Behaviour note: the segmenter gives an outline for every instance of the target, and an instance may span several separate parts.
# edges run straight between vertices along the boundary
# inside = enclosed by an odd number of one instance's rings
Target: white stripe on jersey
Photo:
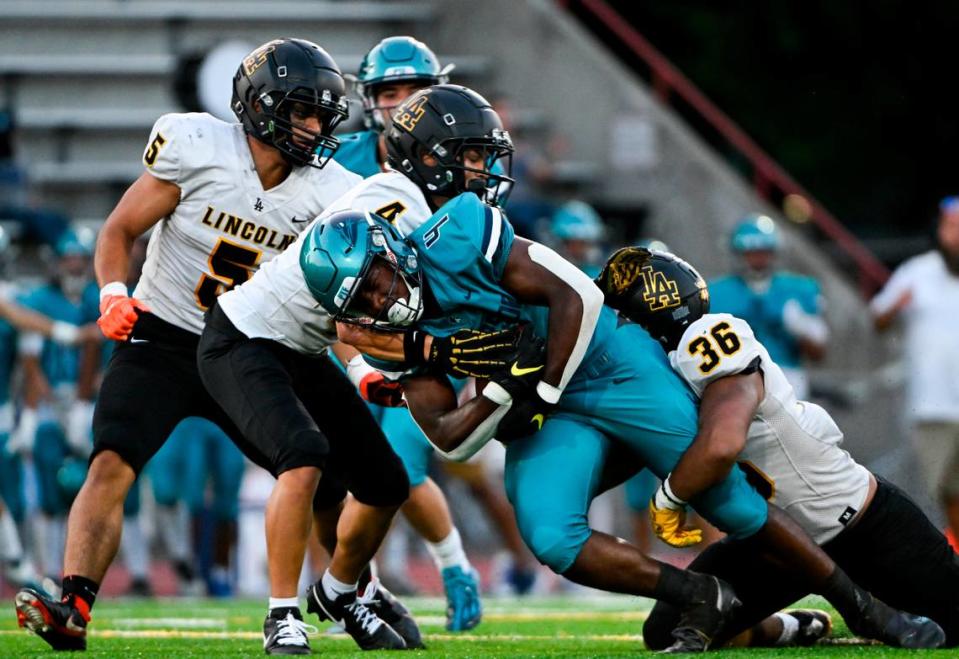
[[[274,340],[301,353],[312,354],[321,352],[336,340],[335,328],[330,317],[314,298],[307,287],[298,259],[307,230],[299,238],[275,259],[265,265],[247,282],[220,297],[219,304],[234,325],[248,337]],[[324,213],[310,224],[309,228],[340,211],[354,210],[375,212],[390,207],[393,222],[404,235],[414,230],[433,215],[420,189],[404,175],[394,172],[384,172],[364,180],[328,206]]]
[[[493,207],[489,207],[491,214],[491,231],[490,240],[485,252],[485,256],[486,260],[491,262],[498,246],[502,229],[502,215],[498,208]]]
[[[181,200],[172,214],[158,223],[151,237],[141,278],[134,293],[161,319],[197,334],[202,331],[204,312],[222,292],[249,279],[250,275],[289,245],[314,217],[361,179],[332,160],[322,170],[311,167],[295,168],[281,184],[265,192],[257,175],[242,125],[226,123],[205,113],[166,114],[156,122],[143,158],[149,174],[177,185],[181,191]]]
[[[749,428],[746,445],[739,458],[742,467],[767,481],[772,491],[771,502],[786,510],[816,542],[822,544],[839,534],[854,513],[860,511],[868,492],[869,472],[840,447],[843,434],[828,413],[818,405],[796,399],[795,393],[779,366],[773,362],[746,322],[728,314],[707,314],[688,327],[675,351],[669,354],[670,363],[700,398],[708,385],[717,379],[740,373],[758,356],[764,380],[764,397]]]

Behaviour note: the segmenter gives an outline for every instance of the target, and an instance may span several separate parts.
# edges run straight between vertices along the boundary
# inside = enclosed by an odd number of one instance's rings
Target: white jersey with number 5
[[[262,188],[242,125],[224,122],[206,113],[168,114],[157,120],[142,159],[150,175],[176,184],[181,189],[180,201],[173,213],[156,224],[148,246],[146,260],[134,296],[144,301],[154,314],[172,324],[198,334],[203,330],[203,315],[219,294],[246,281],[259,266],[284,250],[318,213],[362,179],[331,160],[322,170],[307,166],[295,168],[282,183],[267,191]]]
[[[739,457],[740,465],[760,492],[776,505],[788,512],[816,542],[822,544],[839,534],[861,509],[868,493],[869,472],[840,447],[843,434],[828,413],[818,405],[798,400],[783,372],[771,359],[746,322],[729,314],[707,314],[688,327],[677,348],[669,354],[670,363],[700,398],[709,384],[723,377],[760,370],[764,384],[764,396],[750,425],[746,445]]]
[[[313,354],[321,352],[336,339],[335,329],[330,317],[309,291],[299,262],[301,246],[308,230],[337,212],[349,210],[373,212],[391,221],[404,236],[419,226],[433,215],[419,188],[404,175],[396,172],[385,172],[367,178],[332,203],[282,254],[259,270],[248,282],[223,295],[218,303],[236,328],[248,337],[271,339],[302,353]]]

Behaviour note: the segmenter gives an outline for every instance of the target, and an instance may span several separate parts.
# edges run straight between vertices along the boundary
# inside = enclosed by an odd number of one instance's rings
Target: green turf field
[[[647,652],[642,645],[641,626],[651,602],[635,598],[570,596],[516,600],[486,600],[484,621],[476,630],[463,634],[450,634],[443,629],[443,601],[433,598],[410,598],[405,600],[421,623],[428,647],[416,656],[445,657],[627,657]],[[265,609],[263,601],[163,600],[159,601],[115,600],[102,601],[96,605],[88,655],[99,657],[217,657],[263,656],[260,630]],[[839,622],[834,633],[838,644],[787,650],[725,650],[721,656],[754,657],[907,657],[916,653],[860,644],[851,645],[846,628]],[[8,601],[0,626],[0,657],[45,655],[47,647],[40,639],[17,629],[12,603]],[[321,625],[320,633],[312,639],[313,653],[339,657],[374,657],[376,653],[360,653],[348,637],[325,634]],[[937,657],[956,656],[955,649],[922,654]],[[811,601],[805,604],[822,607],[821,602]]]

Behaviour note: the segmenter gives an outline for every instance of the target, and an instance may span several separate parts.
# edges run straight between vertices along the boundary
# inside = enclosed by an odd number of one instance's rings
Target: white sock
[[[783,628],[779,638],[774,643],[775,646],[786,646],[792,644],[794,641],[799,629],[799,623],[798,619],[787,613],[778,612],[773,615],[781,621]]]
[[[156,513],[157,518],[158,532],[169,555],[172,560],[191,564],[190,538],[191,534],[189,514],[185,507],[181,504],[175,504],[171,506],[157,506]]]
[[[280,608],[286,608],[299,609],[298,597],[294,596],[295,597],[281,598],[269,597],[269,611]]]
[[[444,539],[439,542],[435,543],[426,542],[426,546],[436,565],[439,571],[449,567],[459,566],[465,571],[469,570],[471,566],[463,548],[461,538],[457,528],[454,527],[449,535]]]
[[[138,517],[125,517],[123,523],[123,530],[121,538],[121,545],[124,561],[133,579],[147,579],[149,570],[149,552]]]
[[[9,511],[5,507],[0,513],[0,560],[15,562],[23,559],[23,549],[15,523]]]
[[[342,594],[351,593],[355,593],[357,589],[357,583],[350,584],[342,582],[333,577],[327,568],[322,577],[321,582],[324,592],[329,599],[334,600]]]

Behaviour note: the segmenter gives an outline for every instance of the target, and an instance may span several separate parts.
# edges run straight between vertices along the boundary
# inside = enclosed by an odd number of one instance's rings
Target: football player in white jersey
[[[792,386],[745,321],[728,314],[710,314],[707,286],[693,267],[669,253],[624,247],[611,257],[598,280],[609,305],[620,310],[621,315],[642,325],[664,346],[672,366],[700,400],[700,429],[696,439],[649,503],[653,526],[667,518],[684,517],[686,502],[739,464],[755,488],[771,502],[784,509],[856,582],[892,606],[936,620],[946,633],[946,647],[959,645],[959,564],[944,537],[901,489],[869,472],[840,447],[844,435],[822,407],[797,399]],[[743,603],[727,630],[728,638],[747,631],[742,641],[755,645],[791,645],[812,643],[829,631],[830,622],[823,612],[805,611],[774,613],[810,592],[787,567],[774,565],[746,542],[728,538],[707,548],[689,567],[721,577],[731,583]],[[679,611],[665,603],[658,603],[644,626],[644,638],[651,648],[667,647]]]
[[[339,504],[348,488],[354,498],[356,513],[365,515],[365,524],[350,539],[351,553],[336,555],[322,579],[308,590],[308,609],[323,618],[341,620],[361,647],[419,647],[422,642],[411,618],[375,608],[382,621],[366,615],[366,603],[390,596],[375,584],[358,594],[359,575],[378,547],[398,506],[408,498],[409,482],[403,466],[349,382],[326,357],[326,350],[338,340],[335,325],[310,292],[301,265],[302,253],[311,249],[304,232],[288,249],[263,267],[247,282],[220,296],[203,333],[198,351],[199,371],[208,390],[256,449],[275,452],[274,471],[282,471],[276,490],[287,490],[286,480],[301,479],[299,492],[320,488],[316,505],[320,511]],[[391,221],[402,234],[413,230],[433,215],[436,205],[408,176],[391,170],[367,178],[333,203],[309,227],[322,227],[327,218],[339,211],[358,210],[375,213]],[[286,537],[287,567],[272,574],[288,589],[295,588],[309,526],[309,500],[293,489],[284,500],[285,520],[300,519],[300,528]],[[507,156],[513,149],[503,138],[501,125],[488,103],[476,94],[459,86],[438,91],[459,101],[462,120],[472,134],[479,123],[489,134],[489,143]],[[383,379],[360,360],[353,360],[357,352],[335,349],[357,386],[370,376]],[[270,401],[268,410],[255,409],[245,397],[248,390],[258,390],[258,398]],[[503,343],[497,332],[483,337],[471,336],[473,347]],[[308,453],[328,454],[322,473]],[[449,366],[453,344],[449,339],[442,363]],[[379,402],[389,402],[390,387],[382,387]],[[393,384],[391,389],[399,403],[399,387]],[[468,368],[468,362],[459,361],[459,368]]]
[[[119,341],[105,374],[94,416],[94,449],[87,478],[71,510],[63,570],[63,601],[57,602],[34,590],[24,589],[15,596],[20,625],[40,635],[55,649],[84,649],[91,606],[120,541],[123,501],[136,476],[181,419],[191,416],[209,417],[234,438],[254,461],[269,469],[271,457],[252,450],[206,392],[197,373],[195,352],[205,313],[219,294],[242,282],[292,242],[308,222],[360,179],[329,160],[338,143],[331,132],[347,114],[344,81],[334,60],[315,43],[298,39],[277,39],[260,46],[242,61],[233,80],[233,108],[240,121],[230,124],[206,114],[169,114],[158,118],[143,156],[146,171],[130,186],[101,229],[94,261],[100,290],[100,328],[107,338]],[[125,284],[132,243],[153,226],[141,280],[131,296]],[[285,615],[268,623],[273,645],[303,638],[301,622]]]

